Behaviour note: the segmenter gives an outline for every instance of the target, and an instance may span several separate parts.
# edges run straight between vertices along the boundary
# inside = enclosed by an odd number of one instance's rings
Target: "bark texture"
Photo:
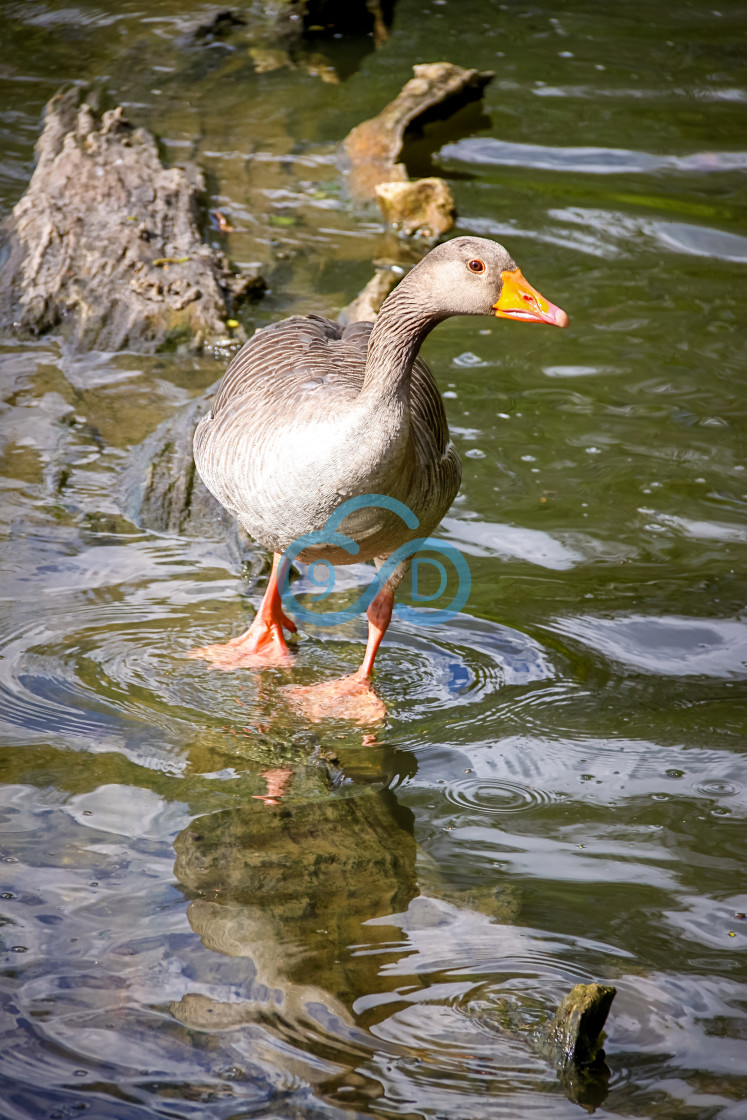
[[[121,107],[99,114],[75,89],[56,95],[47,106],[43,131],[37,145],[37,163],[27,191],[0,227],[0,330],[35,336],[57,328],[75,348],[149,352],[170,344],[185,343],[194,349],[230,335],[226,322],[242,299],[265,290],[258,274],[232,274],[225,257],[202,242],[198,228],[203,181],[197,167],[163,167],[152,134],[129,124]]]

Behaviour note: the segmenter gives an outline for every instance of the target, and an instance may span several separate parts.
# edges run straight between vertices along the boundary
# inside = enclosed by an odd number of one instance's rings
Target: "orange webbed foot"
[[[277,575],[280,557],[275,555],[267,589],[253,623],[245,633],[224,643],[217,643],[190,650],[186,656],[193,659],[204,659],[215,668],[227,671],[239,668],[289,667],[293,662],[283,632],[284,628],[292,633],[296,633],[296,624],[282,611],[280,596],[277,584]]]

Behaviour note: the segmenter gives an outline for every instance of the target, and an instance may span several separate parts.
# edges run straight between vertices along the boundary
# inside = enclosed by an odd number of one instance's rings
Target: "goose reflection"
[[[434,976],[458,977],[473,953],[505,955],[508,970],[534,939],[515,925],[519,900],[512,887],[494,882],[460,889],[445,881],[438,867],[417,849],[414,813],[399,800],[384,778],[415,762],[411,755],[385,748],[360,752],[358,773],[344,773],[330,751],[322,765],[286,764],[283,794],[248,797],[237,805],[197,817],[177,835],[175,873],[189,900],[188,921],[206,949],[226,957],[250,959],[254,972],[238,972],[231,986],[198,983],[170,1006],[174,1016],[190,1029],[211,1031],[241,1028],[254,1055],[265,1053],[271,1067],[331,1094],[356,1092],[368,1097],[382,1094],[380,1058],[388,1065],[385,1080],[396,1076],[400,1059],[463,1064],[463,1045],[477,1052],[489,1067],[498,1035],[482,1028],[470,1009],[472,981],[456,982],[465,1004],[455,1036],[451,1025],[440,1037],[437,1016],[401,1036],[390,1018],[397,1006],[449,1003],[455,996],[435,993]],[[498,1025],[505,1039],[517,1032],[510,1016]],[[273,783],[271,772],[257,759],[265,782]],[[377,753],[381,766],[377,777],[371,759]]]
[[[256,800],[196,819],[177,836],[175,873],[181,883],[194,897],[187,910],[190,923],[207,948],[231,956],[251,956],[256,969],[253,999],[292,1018],[305,1014],[308,1003],[322,1003],[347,1020],[347,1009],[379,969],[379,958],[354,956],[350,947],[365,941],[370,948],[390,940],[395,931],[385,926],[362,930],[366,921],[405,910],[417,891],[415,869],[416,851],[411,810],[399,805],[391,790],[364,788],[351,793],[298,802],[284,800],[271,808]],[[237,1014],[235,1006],[230,1012],[214,1007],[210,1021]]]

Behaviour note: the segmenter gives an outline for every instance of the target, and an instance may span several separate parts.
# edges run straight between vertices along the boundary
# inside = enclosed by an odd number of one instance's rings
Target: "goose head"
[[[569,322],[566,312],[548,301],[527,281],[506,249],[497,242],[478,237],[458,237],[434,248],[410,273],[424,307],[444,317],[455,315],[490,315],[522,322],[543,323],[566,328]]]

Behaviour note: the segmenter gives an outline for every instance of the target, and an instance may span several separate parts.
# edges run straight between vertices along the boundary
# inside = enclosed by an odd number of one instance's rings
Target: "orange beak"
[[[500,297],[493,307],[496,316],[520,321],[546,323],[563,328],[568,327],[569,321],[567,313],[548,301],[524,279],[520,269],[502,272],[503,285]]]

